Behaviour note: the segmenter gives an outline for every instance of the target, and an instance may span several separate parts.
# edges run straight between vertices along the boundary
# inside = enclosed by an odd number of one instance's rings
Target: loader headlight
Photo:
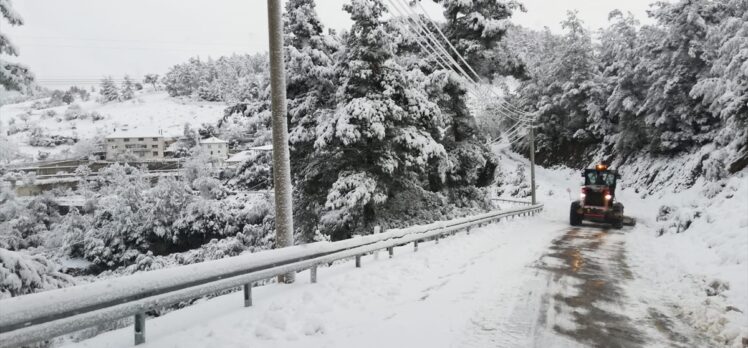
[[[612,199],[612,195],[610,194],[606,194],[605,197],[605,199],[609,201],[610,200]]]
[[[583,200],[586,196],[587,195],[583,192],[581,193],[580,194],[580,199],[581,199]]]

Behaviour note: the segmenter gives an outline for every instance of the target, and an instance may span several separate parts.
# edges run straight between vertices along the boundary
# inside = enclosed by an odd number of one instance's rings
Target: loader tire
[[[579,207],[580,209],[580,203],[577,201],[571,203],[570,212],[570,225],[573,226],[578,226],[582,224],[582,217],[578,212]]]

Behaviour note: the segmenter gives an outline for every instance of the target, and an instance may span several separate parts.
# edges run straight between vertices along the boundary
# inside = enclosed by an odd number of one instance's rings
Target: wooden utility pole
[[[282,4],[280,0],[268,0],[269,48],[271,86],[272,129],[273,147],[273,163],[275,204],[276,249],[294,245],[293,236],[292,191],[290,172],[290,158],[288,140],[286,91],[283,36],[283,23],[281,17]],[[284,283],[293,283],[295,279],[295,274],[291,272],[278,277],[278,281]]]
[[[530,151],[529,156],[530,160],[531,188],[531,201],[533,205],[537,204],[536,197],[535,169],[535,156],[534,121],[532,121],[530,125],[529,134],[529,147]]]

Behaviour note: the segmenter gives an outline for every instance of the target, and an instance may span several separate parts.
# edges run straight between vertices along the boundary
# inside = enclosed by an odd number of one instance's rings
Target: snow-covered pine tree
[[[122,100],[130,100],[134,98],[134,88],[133,83],[129,75],[125,75],[121,86],[121,91],[120,96]]]
[[[6,35],[0,32],[0,85],[8,90],[19,90],[28,89],[34,80],[34,76],[25,65],[7,61],[1,55],[18,56],[18,50],[10,41]],[[23,21],[19,14],[12,8],[11,0],[2,0],[0,3],[0,14],[10,25],[15,26],[23,25]]]
[[[539,39],[551,39],[547,44],[541,44],[539,54],[548,55],[538,60],[541,67],[534,71],[533,79],[523,82],[519,89],[519,93],[526,100],[532,110],[536,110],[538,114],[537,125],[536,148],[540,153],[537,158],[542,164],[547,158],[552,157],[562,161],[580,157],[590,144],[596,144],[601,140],[604,131],[595,128],[601,121],[601,82],[597,80],[599,66],[590,35],[575,12],[569,12],[566,19],[561,24],[566,32],[564,36],[558,38],[540,34]]]
[[[719,23],[722,19],[718,10],[720,6],[719,2],[704,0],[694,0],[671,3],[659,2],[650,13],[665,31],[642,31],[646,34],[659,33],[661,37],[653,38],[657,43],[639,65],[651,73],[650,77],[651,81],[642,110],[646,117],[646,124],[654,130],[651,147],[653,151],[664,153],[672,153],[685,150],[694,145],[704,143],[713,139],[718,118],[713,116],[699,98],[692,98],[690,92],[700,78],[708,74],[709,70],[705,41],[709,26]]]
[[[101,98],[103,102],[108,102],[120,100],[120,94],[119,89],[111,76],[103,78],[100,84],[100,92]]]
[[[334,107],[335,100],[334,96],[336,88],[334,68],[335,64],[334,55],[338,50],[340,45],[337,36],[325,34],[323,26],[317,15],[314,0],[291,0],[286,3],[286,13],[284,20],[285,61],[287,72],[287,89],[290,151],[292,168],[295,183],[295,225],[298,230],[313,230],[317,224],[320,212],[318,201],[324,200],[327,194],[326,187],[318,185],[313,181],[305,179],[306,174],[316,163],[313,144],[316,138],[317,121],[321,114]],[[263,183],[271,172],[270,164],[267,160],[254,163],[247,163],[240,177],[251,180],[245,185],[270,187],[270,183]],[[257,155],[258,159],[267,159],[267,156]]]
[[[442,29],[449,40],[479,74],[490,79],[497,73],[504,75],[523,76],[525,67],[519,58],[503,47],[502,40],[511,24],[509,19],[515,11],[525,11],[524,6],[517,0],[432,0],[444,7],[444,16],[447,21]]]
[[[720,118],[723,126],[715,140],[721,146],[731,145],[737,147],[733,152],[737,158],[748,156],[748,99],[748,2],[740,0],[723,1],[718,9],[721,20],[709,27],[706,38],[706,47],[709,52],[708,59],[711,66],[708,74],[702,77],[691,90],[690,96],[699,98],[713,116]],[[745,164],[741,165],[739,160],[730,165],[730,171],[736,172],[744,168]]]
[[[336,239],[347,238],[353,233],[368,231],[367,225],[376,221],[378,207],[386,203],[390,194],[399,187],[410,186],[424,178],[431,165],[446,160],[446,151],[436,140],[442,120],[437,106],[428,100],[423,91],[423,75],[419,70],[407,71],[394,60],[395,41],[386,29],[382,17],[387,10],[381,0],[353,0],[343,7],[351,16],[354,25],[344,39],[344,47],[335,70],[340,82],[336,95],[337,108],[325,114],[318,121],[318,138],[314,145],[319,157],[325,159],[322,169],[315,169],[311,179],[330,188],[325,201],[319,203],[323,210],[320,220],[321,230]]]
[[[646,48],[640,40],[638,29],[639,23],[630,12],[626,16],[620,10],[614,10],[609,15],[610,26],[600,31],[600,62],[603,82],[606,86],[604,92],[607,97],[604,103],[604,116],[609,124],[616,125],[605,130],[606,144],[614,145],[617,152],[624,154],[640,150],[641,145],[648,142],[646,127],[639,112],[645,98],[645,94],[648,87],[648,74],[643,74],[643,69],[636,69]]]

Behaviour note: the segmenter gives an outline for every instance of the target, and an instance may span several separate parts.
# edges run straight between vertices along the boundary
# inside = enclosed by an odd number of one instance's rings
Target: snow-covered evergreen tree
[[[8,90],[23,90],[29,88],[35,77],[26,66],[18,63],[7,61],[1,55],[18,56],[18,50],[10,41],[6,35],[0,32],[0,86]],[[12,8],[11,0],[2,0],[0,3],[0,23],[3,17],[10,25],[15,26],[23,25],[23,21],[19,14]]]
[[[639,111],[644,102],[649,76],[644,70],[637,68],[642,56],[647,53],[642,51],[645,47],[642,43],[638,29],[639,23],[631,14],[625,15],[620,11],[616,10],[609,14],[610,26],[600,32],[600,62],[606,99],[603,104],[605,121],[616,126],[607,128],[604,132],[606,137],[606,143],[614,145],[617,151],[625,154],[640,150],[642,145],[648,142],[646,127]]]
[[[118,87],[111,76],[103,78],[100,84],[100,93],[102,101],[105,102],[117,101],[120,100],[120,92]]]
[[[641,63],[650,73],[651,83],[647,91],[645,103],[642,107],[646,124],[653,128],[652,150],[659,152],[675,152],[684,150],[695,144],[702,144],[714,137],[715,124],[717,120],[699,100],[691,97],[690,91],[699,79],[709,71],[706,59],[705,43],[708,26],[720,22],[720,17],[717,11],[718,2],[703,0],[695,0],[672,3],[658,3],[652,14],[664,31],[642,31],[647,34],[659,33],[659,37],[651,39],[657,42]]]
[[[125,75],[122,83],[121,88],[120,96],[121,100],[130,100],[134,98],[134,87],[133,83],[131,79],[128,75]]]
[[[317,129],[319,136],[315,142],[317,157],[326,161],[324,170],[316,171],[306,178],[330,190],[323,204],[320,219],[324,231],[336,239],[349,237],[354,231],[362,229],[377,219],[377,208],[386,202],[391,191],[409,182],[423,179],[431,166],[446,159],[446,150],[434,139],[440,137],[439,126],[443,123],[438,107],[427,98],[423,91],[425,78],[419,70],[406,71],[394,58],[395,46],[382,18],[387,9],[381,1],[354,0],[344,6],[344,10],[351,14],[354,26],[345,38],[344,47],[335,70],[340,82],[336,95],[337,107],[319,118]]]
[[[525,68],[520,59],[503,45],[502,39],[511,25],[510,18],[515,11],[524,11],[525,9],[521,2],[514,0],[434,0],[434,2],[442,4],[444,8],[443,14],[447,21],[442,29],[449,40],[479,74],[490,79],[495,74],[522,76]]]
[[[711,66],[709,72],[696,83],[690,92],[691,97],[701,98],[701,102],[706,106],[711,114],[721,119],[723,125],[722,130],[716,139],[719,144],[725,146],[731,143],[743,148],[742,156],[748,156],[748,88],[748,2],[737,0],[723,1],[716,11],[720,20],[708,29],[705,44],[709,53],[707,59]]]

